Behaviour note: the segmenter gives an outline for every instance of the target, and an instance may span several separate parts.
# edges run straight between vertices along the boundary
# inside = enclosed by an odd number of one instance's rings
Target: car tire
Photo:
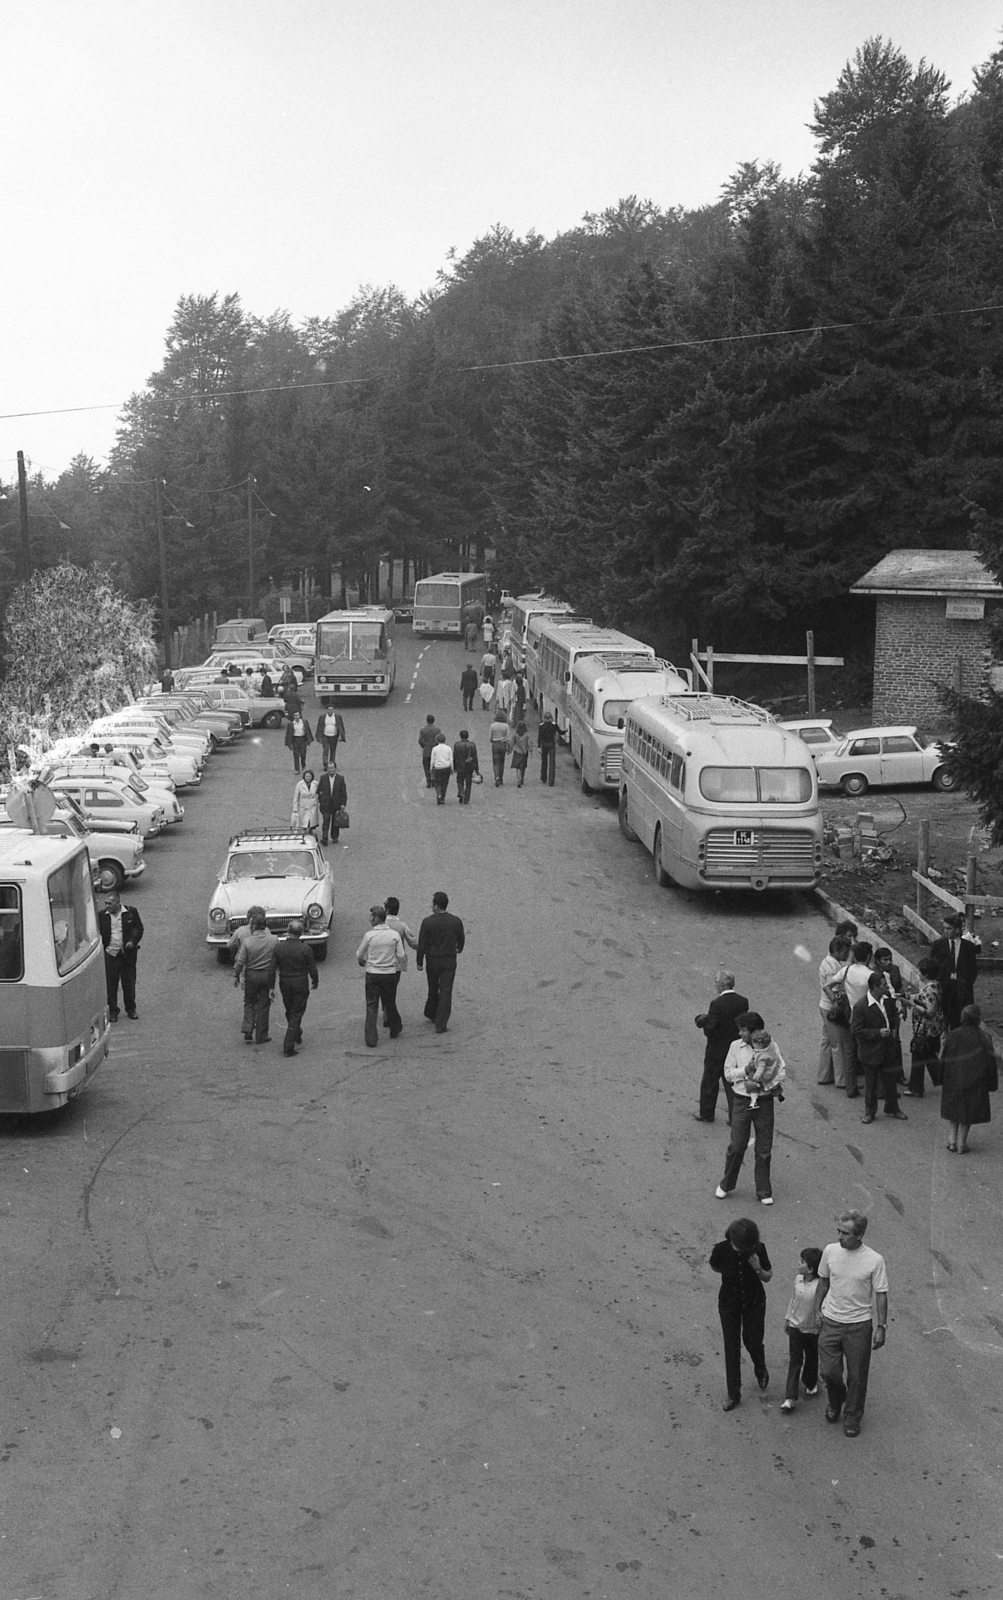
[[[861,774],[851,774],[841,779],[841,787],[845,795],[852,797],[859,797],[867,793],[868,787],[868,780]]]
[[[276,728],[281,727],[284,713],[280,710],[268,711],[262,718],[261,723],[262,727],[269,728]]]
[[[626,790],[621,790],[618,806],[618,820],[621,831],[626,839],[632,842],[637,842],[639,837],[630,825],[628,815],[628,804]]]
[[[125,873],[121,864],[113,860],[103,859],[98,862],[93,875],[94,888],[103,894],[121,890],[125,882]]]
[[[945,767],[940,767],[934,773],[931,781],[933,789],[943,792],[951,792],[959,788],[959,781],[955,774]]]
[[[672,882],[671,877],[664,866],[662,858],[662,830],[660,826],[656,830],[653,851],[654,873],[657,884],[661,887],[666,887]]]

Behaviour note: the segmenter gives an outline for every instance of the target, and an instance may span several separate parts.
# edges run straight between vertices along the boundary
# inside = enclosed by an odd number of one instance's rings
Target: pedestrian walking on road
[[[294,1056],[303,1041],[302,1022],[311,989],[316,990],[318,986],[317,966],[312,949],[302,941],[303,924],[298,919],[289,923],[285,938],[277,942],[272,958],[270,988],[274,991],[275,978],[278,977],[280,993],[284,1004],[287,1026],[283,1044],[283,1055]]]
[[[529,758],[529,738],[526,723],[521,720],[516,723],[515,733],[512,742],[511,767],[517,774],[517,787],[523,787]]]
[[[821,1033],[817,1080],[820,1085],[834,1084],[838,1088],[846,1090],[850,1034],[850,1008],[843,981],[851,947],[847,940],[835,936],[829,943],[828,952],[819,966]]]
[[[405,958],[404,944],[399,932],[387,926],[386,906],[373,906],[370,911],[371,927],[363,937],[357,952],[357,961],[365,970],[365,989],[366,1011],[364,1036],[367,1047],[375,1047],[378,1043],[378,1019],[381,1002],[389,1026],[391,1039],[398,1037],[402,1030],[402,1023],[396,1003],[396,992],[402,962]]]
[[[466,652],[476,652],[480,630],[476,621],[472,619],[467,621],[464,632]]]
[[[816,1247],[807,1247],[800,1252],[800,1271],[796,1274],[792,1297],[786,1312],[784,1325],[789,1345],[789,1360],[785,1396],[780,1411],[793,1412],[798,1399],[802,1380],[807,1395],[814,1396],[818,1394],[818,1336],[821,1323],[817,1309],[818,1267],[823,1252]]]
[[[510,722],[514,701],[514,678],[503,676],[499,679],[496,690],[495,705],[496,714],[502,715],[506,720]]]
[[[887,981],[883,973],[873,971],[868,982],[868,993],[855,1003],[851,1015],[851,1032],[858,1062],[862,1065],[865,1076],[865,1110],[861,1120],[865,1124],[873,1123],[877,1112],[879,1083],[882,1089],[885,1115],[898,1120],[907,1119],[898,1102],[897,1081],[902,1058],[899,1040],[899,1017],[896,1002],[888,992]]]
[[[460,918],[448,912],[448,894],[437,890],[432,899],[432,914],[424,918],[420,926],[416,962],[418,970],[425,968],[428,992],[424,1013],[427,1019],[434,1022],[437,1034],[447,1031],[458,956],[463,951],[465,940],[464,925]]]
[[[716,994],[705,1013],[698,1014],[693,1020],[706,1036],[703,1070],[699,1090],[699,1109],[693,1116],[702,1122],[714,1122],[719,1090],[723,1084],[730,1126],[735,1092],[724,1076],[725,1062],[732,1044],[739,1040],[738,1018],[749,1011],[749,1003],[746,997],[736,992],[734,974],[721,968],[715,976]]]
[[[264,911],[257,909],[249,916],[249,933],[239,944],[234,963],[234,985],[239,988],[243,976],[244,994],[242,1032],[246,1043],[270,1043],[269,1031],[270,1007],[272,995],[272,960],[278,941],[278,937],[268,930]]]
[[[783,1097],[782,1085],[787,1074],[783,1058],[777,1050],[776,1074],[772,1088],[766,1092],[754,1076],[756,1056],[752,1035],[764,1029],[763,1019],[758,1013],[746,1012],[735,1019],[740,1038],[730,1046],[724,1065],[724,1077],[733,1087],[732,1132],[726,1156],[724,1174],[716,1191],[717,1198],[725,1199],[735,1189],[750,1137],[754,1134],[754,1167],[756,1195],[762,1205],[772,1205],[771,1159],[774,1130],[774,1108],[776,1100]]]
[[[403,959],[398,965],[394,990],[396,996],[401,977],[408,969],[408,961],[407,948],[417,951],[417,939],[409,926],[400,916],[400,900],[394,896],[388,896],[385,901],[385,907],[387,912],[386,925],[400,934],[403,943],[405,947]],[[384,1006],[383,1017],[384,1026],[391,1026]]]
[[[315,835],[320,821],[320,810],[318,785],[311,769],[305,769],[295,787],[292,801],[291,824],[292,830]]]
[[[524,674],[517,669],[514,680],[514,714],[516,723],[524,720],[527,697],[527,688]]]
[[[481,679],[483,683],[494,685],[497,660],[493,650],[489,647],[482,656],[481,665]]]
[[[478,754],[476,745],[470,738],[468,730],[462,729],[458,740],[453,747],[453,765],[457,780],[458,800],[459,804],[469,804],[472,784],[475,774],[479,774]]]
[[[287,701],[287,714],[288,718],[284,740],[286,747],[292,751],[294,768],[297,773],[305,769],[307,747],[314,742],[314,736],[309,722],[303,715],[301,707],[290,714]]]
[[[337,765],[337,749],[339,741],[346,742],[345,724],[341,715],[328,699],[322,702],[324,708],[318,721],[317,730],[321,740],[323,765],[333,767]]]
[[[509,749],[510,731],[507,719],[500,711],[496,710],[495,716],[490,726],[489,737],[495,786],[502,786],[504,778],[505,759]]]
[[[969,1154],[968,1136],[971,1125],[991,1122],[990,1094],[998,1089],[998,1064],[992,1040],[981,1026],[981,1011],[977,1005],[968,1005],[962,1009],[960,1027],[948,1033],[943,1046],[943,1073],[941,1117],[949,1122],[948,1151]]]
[[[426,717],[426,725],[419,731],[418,740],[421,751],[421,757],[427,787],[432,788],[432,781],[430,769],[430,761],[432,748],[442,736],[441,732],[437,725],[435,715],[430,713]]]
[[[540,781],[554,787],[556,768],[556,744],[558,731],[550,712],[545,712],[541,723],[538,729],[537,744],[541,757]]]
[[[489,614],[484,617],[483,624],[483,642],[486,650],[491,650],[494,644],[496,633],[494,619]]]
[[[339,840],[341,823],[338,818],[346,813],[348,804],[347,787],[344,777],[338,772],[337,767],[333,765],[323,772],[318,782],[318,800],[322,822],[322,845],[327,846],[329,838],[336,844]]]
[[[726,1413],[741,1404],[741,1348],[743,1343],[751,1359],[759,1388],[765,1391],[769,1382],[764,1345],[766,1298],[764,1286],[772,1277],[771,1263],[757,1226],[751,1219],[739,1218],[732,1222],[726,1231],[725,1239],[714,1246],[709,1261],[711,1269],[721,1275],[718,1304],[724,1344],[727,1394],[723,1408]]]
[[[111,1021],[116,1021],[120,1015],[118,997],[120,985],[126,1017],[137,1021],[136,1002],[136,983],[138,950],[145,930],[139,912],[130,906],[124,906],[118,893],[112,893],[98,918],[98,925],[104,951],[107,1004]]]
[[[446,742],[444,733],[438,732],[436,743],[432,747],[430,757],[431,775],[436,794],[437,805],[445,805],[446,795],[453,768],[453,752]]]
[[[463,708],[464,712],[473,710],[479,682],[477,671],[473,665],[467,663],[461,675],[460,685],[463,702]]]
[[[825,1420],[835,1425],[842,1415],[846,1437],[858,1436],[866,1400],[871,1352],[885,1347],[888,1315],[888,1274],[883,1257],[862,1243],[869,1219],[861,1212],[852,1208],[837,1217],[838,1242],[825,1246],[819,1266],[816,1306],[822,1320],[819,1336],[819,1369],[829,1397]]]

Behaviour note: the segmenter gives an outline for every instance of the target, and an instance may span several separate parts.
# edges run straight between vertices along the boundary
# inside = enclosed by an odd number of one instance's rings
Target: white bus
[[[318,619],[316,626],[316,647],[314,661],[314,686],[317,696],[356,697],[386,701],[394,685],[396,668],[395,647],[395,621],[393,611],[385,607],[374,605],[347,610],[335,610]]]
[[[641,841],[653,855],[656,881],[696,889],[810,889],[816,885],[822,861],[822,825],[814,764],[808,748],[761,709],[734,698],[700,692],[636,700],[626,712],[618,820],[626,837]]]
[[[570,620],[575,616],[574,608],[565,602],[557,601],[538,592],[507,600],[505,610],[506,620],[501,637],[501,652],[503,657],[506,650],[511,651],[514,667],[525,672],[526,664],[527,631],[531,620],[535,617]]]
[[[413,629],[416,634],[461,637],[467,621],[479,615],[482,621],[487,605],[487,582],[485,574],[471,573],[443,572],[420,580],[415,583],[413,606]]]
[[[651,646],[618,631],[599,627],[577,620],[569,622],[536,618],[531,620],[527,635],[527,681],[530,698],[538,705],[541,714],[551,712],[562,734],[568,729],[570,686],[574,664],[580,657],[614,653],[622,658],[654,663],[656,654]]]
[[[571,754],[580,771],[582,791],[587,794],[594,789],[612,788],[619,791],[626,712],[630,703],[639,698],[690,691],[690,674],[668,663],[609,653],[593,656],[579,656],[573,667],[568,706]]]

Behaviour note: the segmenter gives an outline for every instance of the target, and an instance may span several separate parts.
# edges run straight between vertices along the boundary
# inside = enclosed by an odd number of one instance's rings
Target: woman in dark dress
[[[730,1224],[724,1240],[714,1246],[708,1263],[722,1278],[718,1302],[724,1342],[728,1397],[722,1409],[729,1412],[741,1403],[741,1347],[743,1343],[751,1358],[760,1390],[769,1384],[764,1345],[766,1297],[763,1286],[772,1276],[771,1264],[756,1223],[741,1217]]]
[[[948,1151],[969,1153],[968,1137],[970,1125],[991,1122],[989,1093],[998,1087],[998,1066],[992,1041],[982,1028],[980,1008],[975,1004],[963,1007],[959,1027],[948,1033],[944,1042],[942,1060],[943,1069],[941,1117],[949,1123]]]

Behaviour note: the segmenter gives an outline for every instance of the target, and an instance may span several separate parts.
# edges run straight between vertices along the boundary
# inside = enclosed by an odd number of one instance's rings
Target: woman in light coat
[[[311,770],[305,769],[293,792],[291,825],[294,830],[314,834],[320,822],[319,787]]]

